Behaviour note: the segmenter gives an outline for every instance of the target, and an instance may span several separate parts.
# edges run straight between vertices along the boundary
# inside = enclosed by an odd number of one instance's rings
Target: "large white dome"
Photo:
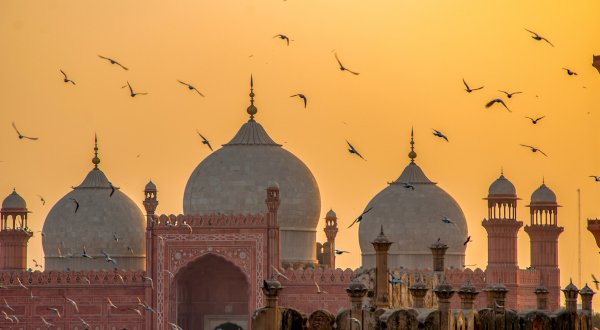
[[[403,267],[410,269],[421,268],[433,268],[432,251],[428,248],[439,238],[450,247],[446,252],[445,267],[463,268],[465,251],[464,242],[468,235],[468,227],[463,211],[455,200],[446,192],[428,179],[419,166],[412,161],[404,170],[398,179],[380,192],[368,204],[364,210],[373,209],[364,215],[359,228],[359,240],[362,253],[362,265],[366,268],[375,268],[375,252],[371,243],[379,233],[381,226],[392,244],[389,251],[389,265],[391,269]],[[459,231],[451,224],[447,224],[441,221],[442,213],[459,227]],[[404,187],[403,182],[411,183],[415,189]]]
[[[87,176],[84,181],[61,199],[53,206],[45,221],[43,229],[45,236],[43,243],[46,270],[65,270],[69,268],[76,271],[80,270],[119,269],[145,269],[145,234],[146,220],[139,207],[126,195],[117,188],[111,198],[112,189],[106,175],[96,167]],[[116,260],[117,264],[107,262],[101,251],[108,253],[111,258]],[[97,259],[82,258],[84,244],[88,255]],[[76,200],[80,205],[75,213],[76,205],[71,198]],[[114,238],[113,233],[120,237],[118,243]],[[59,258],[58,247],[61,253],[65,258]],[[68,253],[77,255],[72,258],[68,258]]]
[[[321,203],[318,185],[310,170],[301,160],[272,140],[260,124],[250,119],[239,131],[232,140],[203,160],[192,173],[187,183],[184,196],[183,207],[185,214],[214,214],[218,213],[233,214],[264,213],[268,212],[265,202],[266,196],[266,189],[273,180],[279,185],[281,202],[278,212],[278,224],[281,229],[281,259],[285,262],[316,263],[316,229],[319,219]]]

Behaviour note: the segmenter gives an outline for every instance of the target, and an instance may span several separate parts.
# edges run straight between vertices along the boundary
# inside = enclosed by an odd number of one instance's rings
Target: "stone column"
[[[350,299],[351,305],[351,311],[362,311],[363,299],[368,291],[367,287],[363,283],[356,281],[352,281],[349,285],[349,287],[345,288]]]
[[[388,273],[388,252],[392,243],[384,234],[383,230],[383,226],[381,226],[381,233],[372,243],[376,252],[376,290],[375,303],[378,308],[389,308],[390,302],[389,298]]]
[[[587,284],[584,288],[583,287],[579,293],[580,297],[581,295],[582,303],[582,310],[592,311],[592,298],[595,293]]]
[[[461,309],[471,310],[475,308],[474,301],[476,297],[480,292],[476,288],[471,282],[469,277],[468,282],[462,285],[458,293],[461,300]]]
[[[450,313],[452,313],[450,309],[450,300],[455,292],[450,284],[446,281],[445,274],[443,279],[433,291],[436,295],[438,300],[438,309],[440,313],[440,330],[450,330]]]
[[[281,320],[279,320],[278,305],[278,297],[281,292],[283,288],[280,283],[271,276],[271,280],[264,280],[262,289],[267,299],[267,303],[265,308],[267,316],[267,326],[265,330],[279,330],[281,327]]]
[[[413,309],[414,308],[424,308],[424,298],[425,296],[428,292],[430,288],[426,287],[425,283],[423,283],[421,279],[422,275],[408,288],[412,296],[414,303]]]
[[[446,251],[449,247],[443,242],[439,239],[432,245],[430,247],[433,257],[433,271],[438,272],[443,272],[445,268],[445,255]]]
[[[537,309],[542,310],[547,310],[547,299],[549,292],[545,285],[544,284],[542,279],[540,283],[540,284],[536,289],[534,292],[536,294],[537,304]]]

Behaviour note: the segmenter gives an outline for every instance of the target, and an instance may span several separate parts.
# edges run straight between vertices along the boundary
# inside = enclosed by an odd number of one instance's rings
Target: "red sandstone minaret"
[[[547,301],[547,308],[554,311],[560,307],[560,270],[558,264],[558,238],[565,228],[557,226],[557,209],[561,206],[557,204],[556,194],[543,183],[538,189],[533,192],[530,205],[526,206],[530,208],[530,225],[525,226],[524,230],[530,237],[531,267],[540,272],[543,281],[548,289],[549,293]]]
[[[143,203],[146,211],[148,222],[148,227],[152,227],[150,220],[155,213],[155,211],[159,203],[157,199],[157,189],[155,184],[151,180],[145,187],[144,193],[145,195],[145,199]]]
[[[280,253],[281,248],[280,243],[280,229],[277,224],[277,212],[281,201],[279,197],[279,185],[275,182],[269,182],[267,189],[267,198],[265,202],[269,211],[267,216],[268,246],[268,264],[278,269],[281,267]],[[266,274],[270,273],[271,269],[270,268]]]
[[[330,261],[330,268],[335,269],[335,239],[338,231],[337,222],[337,217],[335,212],[331,209],[326,215],[325,219],[326,221],[326,225],[324,229],[327,239],[328,244],[329,242],[330,253],[329,257]]]
[[[155,241],[156,239],[153,234],[153,229],[152,229],[155,225],[154,219],[154,215],[157,207],[159,203],[157,199],[157,188],[155,184],[151,181],[145,186],[144,192],[145,198],[143,202],[146,212],[147,227],[146,228],[146,268],[149,277],[154,278],[155,274],[153,273],[154,265],[152,264],[153,260],[153,254],[155,250],[156,243]]]
[[[12,194],[7,197],[3,202],[0,211],[0,266],[0,270],[17,271],[25,271],[27,267],[27,248],[28,240],[33,236],[33,232],[28,229],[27,222],[27,214],[30,213],[27,209],[25,200],[14,190]],[[10,219],[12,219],[12,226],[10,226]]]

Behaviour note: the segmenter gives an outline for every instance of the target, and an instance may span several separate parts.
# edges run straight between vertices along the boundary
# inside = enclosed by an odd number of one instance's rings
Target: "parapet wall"
[[[153,215],[153,225],[150,227],[187,227],[186,224],[192,227],[230,227],[263,226],[267,225],[265,215],[258,213],[256,214],[224,214],[196,215],[184,214],[174,215]]]

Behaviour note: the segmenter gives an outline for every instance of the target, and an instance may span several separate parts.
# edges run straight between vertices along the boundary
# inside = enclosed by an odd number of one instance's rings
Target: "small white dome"
[[[329,209],[331,210],[327,212],[326,217],[329,218],[337,218],[337,216],[335,212],[331,209]]]
[[[16,190],[12,190],[14,191],[7,197],[6,197],[2,203],[2,208],[11,209],[26,209],[27,207],[26,202],[20,195],[16,193]]]
[[[516,189],[514,185],[502,175],[499,178],[492,183],[489,188],[489,195],[516,195]]]
[[[145,186],[145,190],[155,190],[157,189],[155,184],[151,181]]]
[[[556,203],[557,202],[557,198],[554,192],[550,189],[543,183],[540,187],[533,192],[531,196],[531,202],[552,202]]]

